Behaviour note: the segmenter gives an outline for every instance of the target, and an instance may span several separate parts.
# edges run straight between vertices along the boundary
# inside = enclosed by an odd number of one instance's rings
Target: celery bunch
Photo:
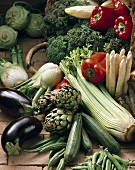
[[[82,97],[83,105],[92,117],[96,120],[112,135],[117,139],[120,141],[129,142],[133,141],[135,140],[134,136],[135,132],[135,120],[131,113],[129,112],[123,107],[114,100],[107,91],[104,86],[103,83],[98,84],[97,87],[94,83],[89,82],[82,76],[81,71],[81,62],[85,56],[82,49],[77,48],[70,53],[70,57],[66,57],[65,59],[60,62],[60,67],[64,73],[66,78],[70,83],[72,85],[81,92]]]

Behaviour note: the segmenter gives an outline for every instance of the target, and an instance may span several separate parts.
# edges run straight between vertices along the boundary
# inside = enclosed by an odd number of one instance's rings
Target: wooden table
[[[7,155],[2,149],[1,144],[0,146],[0,170],[47,170],[48,158],[48,153],[36,154],[38,153],[29,153],[29,154],[23,151],[22,150],[19,156],[7,156]],[[128,160],[135,160],[135,142],[133,143],[121,143],[121,150],[119,154],[123,159]],[[23,48],[24,54],[23,52],[24,61],[27,54],[30,49],[37,44],[38,44],[43,40],[41,39],[30,39],[26,37],[18,42]],[[45,52],[46,51],[42,50],[35,54],[32,60],[33,65],[34,63],[34,68],[38,69],[46,60],[45,57]],[[0,112],[0,137],[4,129],[13,119],[7,116]],[[79,162],[83,162],[85,158],[84,152],[80,151],[75,161],[67,167],[65,167],[65,170],[68,170],[70,166],[72,166],[78,163]],[[46,137],[50,134],[49,133],[42,130],[42,131],[39,137],[35,139],[30,140],[27,144],[31,144],[30,143],[40,139]],[[92,152],[88,154],[90,155],[99,150],[99,144],[96,140],[92,139],[93,148]],[[2,50],[0,52],[0,57],[9,57],[9,53]],[[135,162],[133,162],[129,168],[131,170],[135,170]],[[43,114],[37,117],[43,122],[44,120]],[[32,74],[28,72],[30,77],[31,75]]]

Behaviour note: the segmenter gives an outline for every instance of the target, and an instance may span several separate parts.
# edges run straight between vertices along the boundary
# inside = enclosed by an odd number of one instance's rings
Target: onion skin
[[[6,115],[10,116],[14,118],[18,118],[24,115],[25,115],[25,107],[23,106],[28,105],[32,105],[32,101],[26,96],[21,92],[13,89],[7,88],[3,87],[5,88],[0,88],[0,108],[2,112]]]
[[[43,126],[41,122],[35,117],[29,116],[25,116],[11,122],[4,130],[1,137],[1,144],[4,151],[5,152],[9,154],[7,155],[18,155],[20,150],[25,142],[33,138],[34,137],[38,136],[43,128]],[[9,148],[9,144],[11,144],[12,144],[12,146],[10,145],[10,148],[11,149],[7,149],[7,145],[8,147]],[[15,149],[17,150],[12,150]]]

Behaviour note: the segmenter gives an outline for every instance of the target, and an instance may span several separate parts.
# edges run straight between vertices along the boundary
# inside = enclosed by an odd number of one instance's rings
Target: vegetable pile
[[[46,9],[44,18],[39,14],[32,14],[29,6],[22,7],[15,3],[6,14],[6,23],[13,29],[20,31],[24,30],[28,35],[35,38],[41,36],[39,27],[34,28],[33,24],[36,22],[36,17],[39,16],[38,23],[40,20],[44,33],[44,40],[47,41],[46,54],[47,63],[42,66],[29,78],[28,76],[21,80],[23,73],[15,73],[17,80],[13,82],[7,79],[10,71],[15,67],[19,67],[25,72],[22,61],[22,55],[23,49],[18,45],[11,48],[12,63],[2,58],[0,67],[1,75],[1,80],[5,87],[0,89],[0,109],[5,115],[13,117],[15,120],[8,125],[3,132],[1,141],[3,150],[9,155],[19,155],[21,150],[28,153],[44,153],[49,151],[49,155],[48,170],[55,166],[57,170],[63,170],[66,165],[75,161],[80,150],[89,155],[84,162],[70,168],[73,169],[86,169],[90,170],[101,169],[109,170],[114,169],[123,170],[127,170],[130,164],[130,160],[124,160],[118,156],[121,149],[121,142],[131,143],[135,141],[135,82],[133,65],[134,59],[134,55],[130,48],[131,35],[133,28],[133,24],[129,9],[125,4],[118,0],[110,0],[105,3],[100,2],[96,2],[92,5],[85,1],[60,0],[55,2],[49,9]],[[32,137],[37,137],[43,128],[51,135],[25,148],[23,144]],[[12,22],[10,14],[15,10],[17,15],[17,8],[25,14],[20,16],[21,22]],[[98,141],[100,150],[92,154],[93,149],[92,138]],[[40,122],[36,117],[43,114],[44,122]],[[5,75],[9,85],[5,82]],[[19,18],[17,16],[13,19]]]

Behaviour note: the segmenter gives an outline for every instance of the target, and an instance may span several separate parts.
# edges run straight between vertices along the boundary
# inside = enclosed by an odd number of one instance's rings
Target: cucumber
[[[82,117],[80,113],[76,113],[76,115],[74,117],[73,123],[71,127],[71,130],[70,130],[67,142],[65,151],[64,156],[65,163],[67,164],[74,161],[80,148],[81,140],[82,123]]]
[[[89,130],[94,136],[99,143],[104,147],[108,149],[108,151],[112,152],[110,153],[115,153],[115,154],[119,153],[119,152],[121,148],[120,149],[120,144],[116,141],[114,137],[109,134],[98,122],[89,115],[87,113],[81,112],[83,123],[85,127],[86,130],[86,127],[88,131]]]

